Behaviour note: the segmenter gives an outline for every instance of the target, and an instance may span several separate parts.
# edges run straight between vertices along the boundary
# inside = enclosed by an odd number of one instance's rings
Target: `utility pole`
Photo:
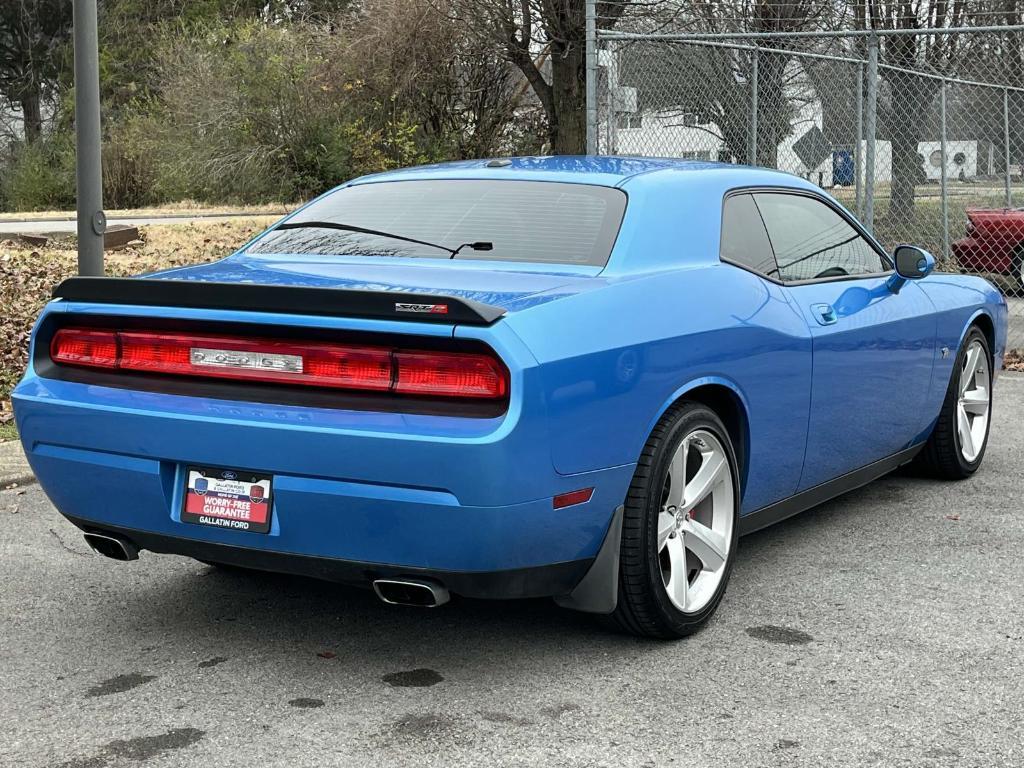
[[[73,0],[74,66],[75,101],[78,259],[79,275],[103,276],[103,236],[106,226],[106,219],[102,209],[101,135],[99,81],[97,0]]]
[[[585,33],[586,37],[585,62],[586,125],[586,152],[589,156],[598,154],[598,124],[599,120],[597,98],[598,63],[597,42],[597,23],[596,0],[586,0],[585,7]],[[614,119],[614,113],[610,116]]]

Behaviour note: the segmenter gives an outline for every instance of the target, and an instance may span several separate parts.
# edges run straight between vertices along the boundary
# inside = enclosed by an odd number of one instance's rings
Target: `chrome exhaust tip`
[[[450,594],[445,587],[428,582],[400,579],[379,579],[372,582],[373,588],[377,595],[386,604],[433,608],[449,602]]]
[[[112,536],[95,533],[85,533],[84,537],[86,542],[94,552],[109,558],[120,561],[130,561],[138,559],[138,548],[129,541]]]

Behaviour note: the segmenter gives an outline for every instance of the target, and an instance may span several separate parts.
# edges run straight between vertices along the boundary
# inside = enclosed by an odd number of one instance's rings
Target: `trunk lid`
[[[470,266],[441,261],[410,264],[408,259],[394,260],[363,259],[359,261],[334,258],[326,259],[304,257],[274,258],[238,255],[213,263],[176,269],[145,276],[150,279],[240,283],[276,286],[296,286],[368,291],[439,295],[467,299],[514,312],[602,286],[607,281],[597,276],[598,268],[560,266],[544,269],[538,264],[503,264],[497,267],[476,262]]]

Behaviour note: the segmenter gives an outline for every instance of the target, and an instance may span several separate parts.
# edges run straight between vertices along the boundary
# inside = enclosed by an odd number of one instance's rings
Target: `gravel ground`
[[[546,601],[503,603],[459,601],[436,611],[388,608],[367,593],[295,578],[219,571],[189,560],[144,554],[140,561],[122,565],[90,555],[75,529],[59,517],[36,486],[0,493],[0,616],[1,765],[100,768],[123,766],[455,766],[1019,766],[1024,764],[1024,557],[1021,429],[1024,424],[1024,375],[1005,374],[997,387],[997,418],[983,471],[960,485],[893,475],[743,541],[730,589],[716,619],[699,635],[677,643],[650,642],[605,633],[587,617],[561,611]]]

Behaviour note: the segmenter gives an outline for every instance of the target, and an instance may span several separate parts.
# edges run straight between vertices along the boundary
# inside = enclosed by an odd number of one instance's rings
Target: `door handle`
[[[837,323],[837,315],[833,306],[825,303],[820,303],[811,305],[812,312],[819,325],[831,325]]]

